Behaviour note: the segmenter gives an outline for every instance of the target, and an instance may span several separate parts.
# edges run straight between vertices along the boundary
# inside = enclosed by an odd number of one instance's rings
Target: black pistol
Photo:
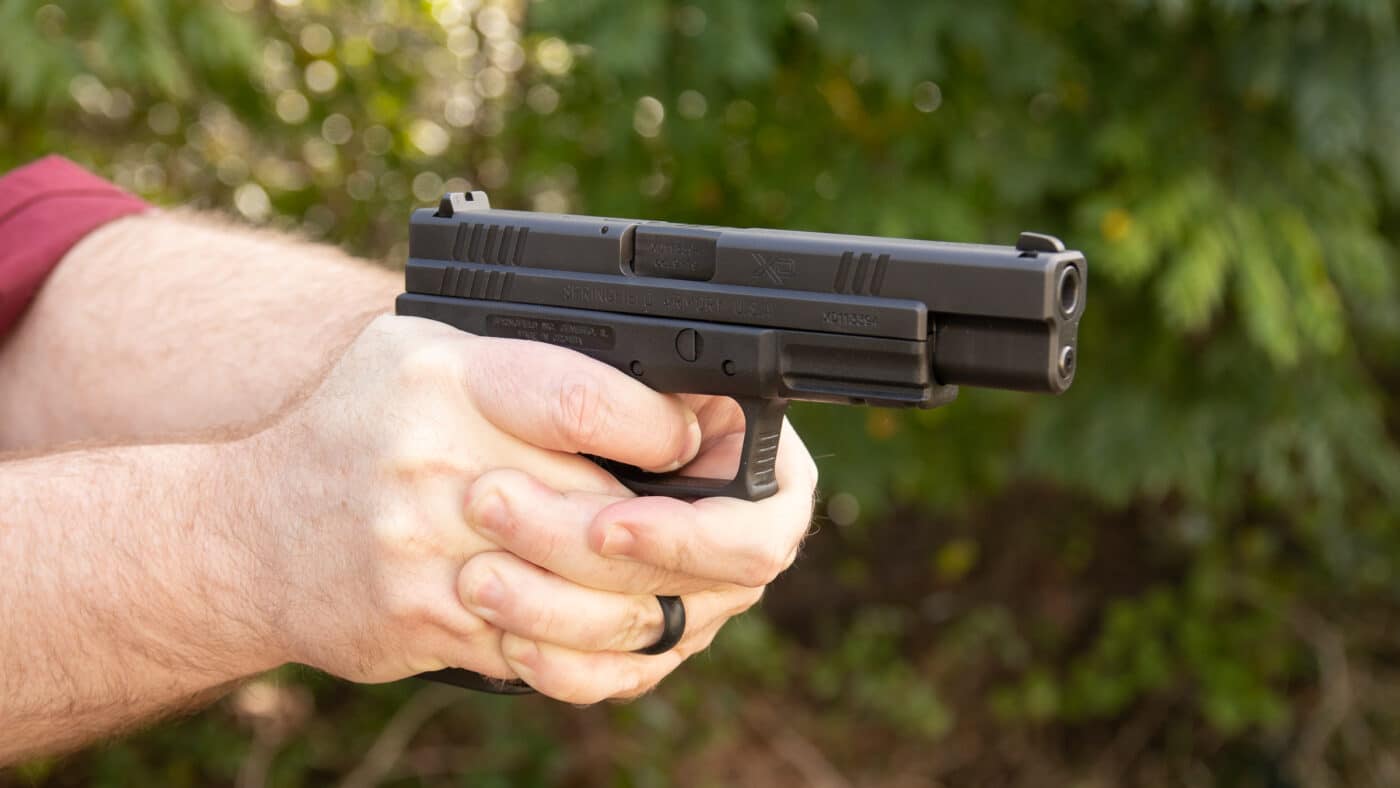
[[[1077,327],[1086,305],[1085,257],[1049,234],[1021,233],[1014,247],[763,229],[742,229],[587,216],[492,209],[485,192],[447,193],[436,209],[415,209],[411,221],[405,292],[397,298],[396,313],[438,320],[473,334],[548,342],[585,353],[663,392],[729,396],[743,408],[747,426],[738,471],[731,481],[654,474],[602,460],[618,479],[638,494],[695,498],[721,495],[757,501],[777,491],[774,467],[784,411],[790,399],[888,407],[934,407],[952,401],[960,385],[1060,394],[1072,384],[1077,362]],[[449,669],[432,677],[481,689],[477,674]]]

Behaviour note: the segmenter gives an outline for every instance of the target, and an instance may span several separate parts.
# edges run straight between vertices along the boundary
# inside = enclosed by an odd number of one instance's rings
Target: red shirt
[[[47,276],[74,245],[91,231],[112,220],[149,209],[147,203],[61,157],[50,156],[14,170],[0,177],[0,337],[13,328]]]

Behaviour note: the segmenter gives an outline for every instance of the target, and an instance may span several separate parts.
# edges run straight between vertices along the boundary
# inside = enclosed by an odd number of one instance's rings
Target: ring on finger
[[[656,655],[664,653],[672,649],[682,638],[685,632],[686,620],[685,607],[680,596],[663,596],[658,595],[656,599],[661,608],[663,626],[662,633],[656,642],[644,648],[638,649],[634,653],[646,655]]]

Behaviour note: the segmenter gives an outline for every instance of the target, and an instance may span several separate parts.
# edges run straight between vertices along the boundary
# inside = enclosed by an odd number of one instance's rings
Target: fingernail
[[[702,441],[702,432],[696,415],[687,408],[685,414],[688,424],[686,441],[680,455],[670,465],[660,469],[661,472],[673,471],[692,461],[700,448]]]
[[[473,506],[474,522],[478,529],[490,533],[501,533],[505,528],[508,520],[509,514],[504,501],[498,493],[491,492]]]
[[[635,537],[628,529],[620,525],[615,524],[607,527],[602,542],[599,548],[599,554],[606,556],[612,556],[623,555],[631,551],[635,543]]]
[[[504,585],[494,573],[473,587],[468,604],[469,609],[485,617],[492,617],[500,608],[506,593]]]

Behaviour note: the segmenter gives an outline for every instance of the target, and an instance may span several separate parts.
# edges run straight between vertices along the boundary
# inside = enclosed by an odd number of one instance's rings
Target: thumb
[[[575,351],[538,342],[476,337],[468,377],[470,393],[480,412],[498,428],[528,443],[550,450],[592,454],[658,472],[672,471],[690,461],[698,451],[702,434],[695,414],[677,396],[658,393],[625,374]]]

